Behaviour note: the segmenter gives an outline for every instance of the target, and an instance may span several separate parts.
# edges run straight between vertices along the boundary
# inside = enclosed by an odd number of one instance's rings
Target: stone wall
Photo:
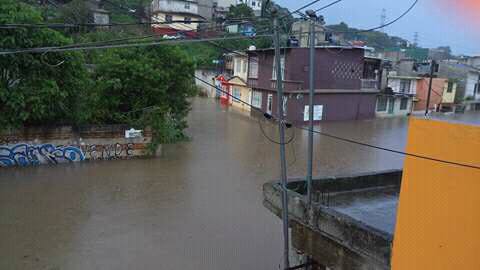
[[[147,155],[146,146],[151,142],[152,134],[149,129],[143,130],[141,137],[133,138],[125,138],[125,133],[130,127],[123,125],[103,125],[101,126],[85,126],[78,128],[74,128],[70,126],[54,127],[25,128],[0,134],[0,167],[37,165],[44,164],[52,164],[90,160],[102,160],[125,159]]]

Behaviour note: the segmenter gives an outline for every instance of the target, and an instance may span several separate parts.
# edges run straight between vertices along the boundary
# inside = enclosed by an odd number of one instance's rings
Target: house
[[[377,117],[405,116],[409,114],[413,108],[413,102],[416,92],[418,81],[422,78],[418,77],[388,75],[387,84],[387,88],[378,95],[376,105],[376,113]]]
[[[445,78],[432,78],[432,89],[430,98],[429,109],[431,111],[453,111],[454,106],[455,96],[457,85],[454,81],[449,80]],[[415,98],[413,111],[424,113],[427,106],[427,100],[429,89],[429,83],[430,79],[425,77],[417,81],[416,97]]]
[[[309,47],[309,40],[310,35],[309,34],[311,21],[306,19],[298,19],[292,23],[291,38],[298,40],[298,47]],[[327,35],[325,27],[319,22],[315,24],[315,45],[325,45],[329,43],[327,40]]]
[[[314,103],[314,120],[319,121],[367,119],[375,117],[375,108],[376,96],[379,92],[378,83],[372,83],[372,80],[380,80],[377,75],[382,61],[373,59],[366,61],[363,48],[348,46],[317,46],[315,57],[315,73],[314,86],[315,90]],[[280,49],[282,53],[280,61],[282,66],[284,95],[282,102],[286,119],[291,122],[302,123],[308,121],[309,65],[309,48],[289,47]],[[248,50],[248,86],[252,88],[252,105],[277,117],[276,76],[273,49]]]
[[[233,75],[228,81],[226,90],[230,93],[229,100],[228,104],[234,107],[239,108],[245,111],[250,111],[250,106],[246,104],[251,104],[251,88],[248,87],[247,82],[247,74],[248,58],[247,54],[241,52],[235,51],[237,52],[230,53],[233,70]]]
[[[455,99],[455,103],[460,104],[464,104],[467,110],[480,110],[480,70],[472,66],[453,60],[443,61],[439,63],[439,67],[438,76],[454,80],[457,84]]]
[[[152,28],[155,33],[171,36],[195,35],[199,24],[197,21],[201,21],[205,19],[198,14],[198,4],[197,0],[153,0],[151,5],[152,15],[152,22],[167,22],[182,21],[177,23],[159,24],[153,24]]]

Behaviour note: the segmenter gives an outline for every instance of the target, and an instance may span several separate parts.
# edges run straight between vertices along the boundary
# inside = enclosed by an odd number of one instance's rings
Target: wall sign
[[[314,105],[314,115],[313,119],[314,121],[318,121],[322,120],[323,114],[323,105]],[[304,109],[304,121],[309,121],[309,107],[307,104]]]

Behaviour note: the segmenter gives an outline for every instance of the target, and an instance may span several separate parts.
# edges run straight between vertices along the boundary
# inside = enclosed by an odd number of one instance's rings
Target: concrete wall
[[[480,170],[472,168],[443,163],[407,156],[404,163],[404,172],[402,181],[393,248],[392,270],[457,269],[480,269],[480,258],[479,254],[480,246],[480,213],[478,209],[480,202]],[[409,122],[406,152],[411,153],[419,153],[432,158],[480,167],[480,127],[456,123],[416,118],[411,118]]]
[[[402,110],[400,109],[401,107],[401,101],[402,97],[386,96],[388,100],[389,99],[393,100],[393,102],[391,102],[387,100],[387,107],[385,111],[379,111],[378,108],[378,104],[380,96],[377,97],[376,108],[376,116],[379,117],[391,117],[402,116],[406,116],[411,112],[413,104],[412,98],[410,96],[408,99],[407,108]],[[390,108],[393,107],[393,109]]]
[[[370,119],[375,117],[375,110],[376,94],[372,93],[324,93],[320,94],[316,94],[314,98],[314,105],[323,105],[322,120],[327,121],[356,120],[365,119]],[[286,112],[286,120],[296,123],[305,123],[304,118],[305,106],[309,103],[308,98],[308,94],[286,94],[287,101]],[[268,94],[271,94],[273,99],[272,108],[272,114],[276,116],[277,114],[277,94],[273,91],[262,91],[262,110],[267,111]]]
[[[146,148],[151,141],[152,134],[148,129],[143,132],[143,136],[138,138],[130,139],[125,139],[125,130],[131,129],[129,127],[120,125],[111,125],[107,126],[93,126],[83,127],[76,130],[69,126],[50,128],[28,128],[0,134],[0,167],[37,165],[44,164],[53,164],[82,161],[87,160],[100,160],[123,159],[143,156],[147,155]]]
[[[216,71],[207,69],[198,69],[196,70],[195,71],[195,76],[213,85],[215,85],[215,83],[213,79],[216,77],[217,73]],[[209,97],[215,97],[216,93],[216,89],[213,87],[207,84],[196,78],[195,77],[195,82],[196,86],[198,86],[205,95]]]

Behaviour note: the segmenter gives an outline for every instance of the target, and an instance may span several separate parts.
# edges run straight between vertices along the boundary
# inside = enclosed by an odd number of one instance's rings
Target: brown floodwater
[[[49,270],[72,269],[77,270],[110,269],[114,270],[129,269],[243,269],[277,269],[282,260],[282,242],[281,221],[262,206],[262,184],[279,176],[278,146],[265,139],[260,131],[258,122],[238,112],[225,109],[211,99],[195,99],[189,119],[189,142],[165,146],[161,158],[91,162],[52,166],[0,169],[0,269],[44,269]],[[321,176],[397,168],[401,168],[404,157],[341,142],[315,135],[314,176]],[[407,120],[401,118],[324,123],[317,129],[349,138],[382,146],[403,150],[406,138]],[[305,175],[307,134],[297,130],[295,140],[287,146],[289,176],[296,177]],[[276,127],[268,123],[263,123],[266,133],[273,138],[277,136]]]

